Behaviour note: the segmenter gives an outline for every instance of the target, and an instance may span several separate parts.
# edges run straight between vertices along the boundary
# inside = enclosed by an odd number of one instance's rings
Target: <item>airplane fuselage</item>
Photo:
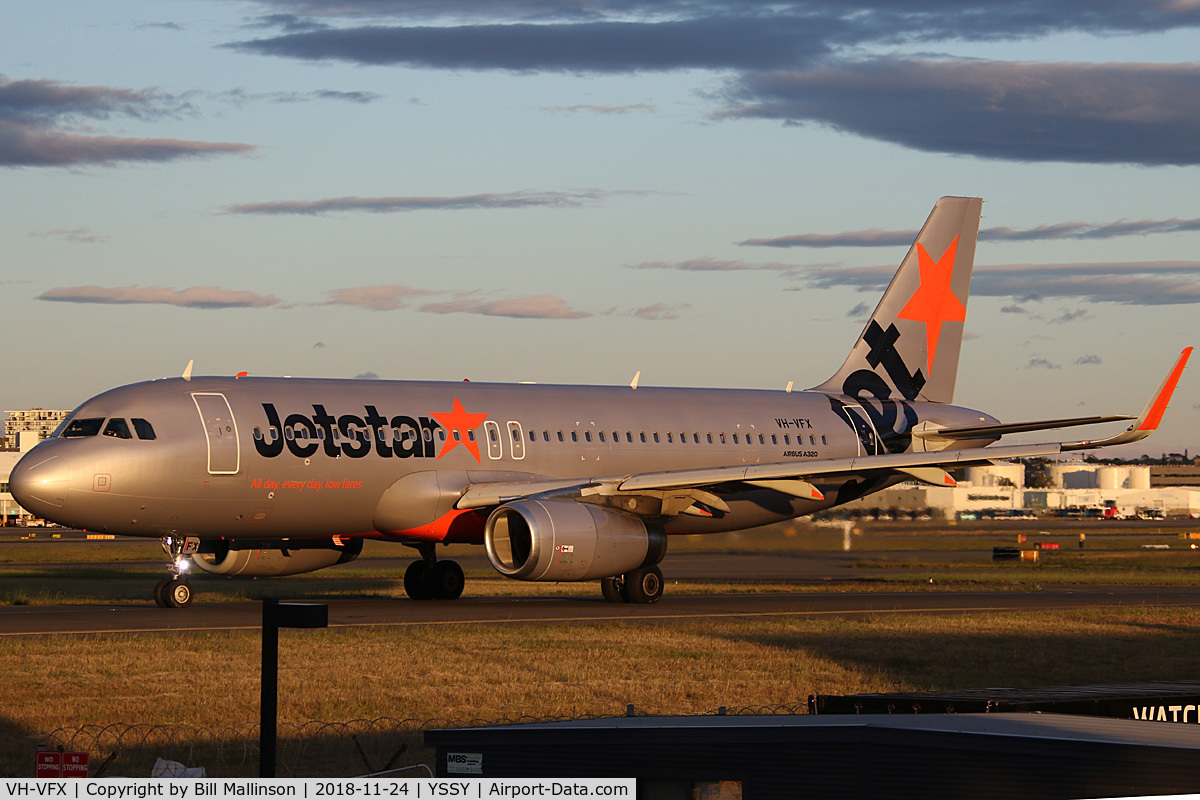
[[[920,422],[950,427],[995,422],[982,412],[935,403],[862,400],[810,392],[464,383],[250,378],[164,379],[118,388],[84,402],[60,435],[42,444],[21,464],[35,512],[60,523],[113,533],[150,537],[181,536],[268,539],[365,535],[399,540],[480,543],[484,515],[454,509],[454,502],[468,484],[534,478],[584,478],[733,465],[813,460],[908,450],[913,444],[903,433]],[[695,533],[747,528],[818,511],[881,488],[884,484],[840,480],[818,485],[825,497],[816,501],[753,486],[724,495],[730,511],[709,517],[681,516],[670,521],[668,532]],[[147,422],[155,438],[140,438]]]

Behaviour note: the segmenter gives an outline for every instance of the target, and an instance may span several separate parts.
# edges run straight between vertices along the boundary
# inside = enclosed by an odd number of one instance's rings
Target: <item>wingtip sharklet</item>
[[[1139,441],[1147,437],[1157,429],[1165,413],[1185,367],[1193,350],[1192,345],[1183,349],[1179,357],[1139,416],[1126,431],[1107,439],[1086,441],[1066,444],[1062,446],[1063,451],[1095,448]]]

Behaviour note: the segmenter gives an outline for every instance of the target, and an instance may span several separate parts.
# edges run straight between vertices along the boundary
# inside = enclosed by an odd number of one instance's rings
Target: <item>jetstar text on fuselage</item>
[[[285,449],[295,456],[305,458],[314,456],[321,452],[332,458],[343,456],[362,459],[372,452],[383,458],[435,457],[435,432],[443,427],[431,417],[398,415],[390,418],[382,414],[372,405],[364,405],[364,415],[344,414],[336,417],[328,412],[322,404],[312,404],[312,416],[299,413],[289,414],[281,423],[279,413],[273,403],[262,403],[266,417],[266,433],[256,427],[254,441],[257,452],[264,457],[273,458],[282,454]],[[469,431],[462,431],[461,436],[471,435]]]

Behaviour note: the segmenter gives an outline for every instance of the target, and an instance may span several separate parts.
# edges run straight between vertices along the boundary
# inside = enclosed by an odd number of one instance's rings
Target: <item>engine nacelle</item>
[[[648,527],[641,519],[598,506],[567,500],[538,500],[526,499],[503,505],[491,513],[485,527],[485,547],[490,562],[497,571],[509,578],[533,581],[581,581],[613,576],[658,563],[666,553],[666,535],[662,530]]]
[[[259,577],[294,575],[314,571],[354,560],[362,551],[363,543],[361,539],[348,539],[341,547],[328,540],[291,540],[274,543],[260,541],[240,543],[236,540],[202,541],[200,552],[191,555],[192,563],[205,572],[226,576]]]

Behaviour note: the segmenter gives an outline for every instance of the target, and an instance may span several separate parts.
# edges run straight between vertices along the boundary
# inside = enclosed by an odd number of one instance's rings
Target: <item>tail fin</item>
[[[881,400],[890,398],[950,403],[953,398],[982,203],[980,198],[944,197],[937,202],[846,361],[832,377],[814,391],[855,396],[867,393]]]

